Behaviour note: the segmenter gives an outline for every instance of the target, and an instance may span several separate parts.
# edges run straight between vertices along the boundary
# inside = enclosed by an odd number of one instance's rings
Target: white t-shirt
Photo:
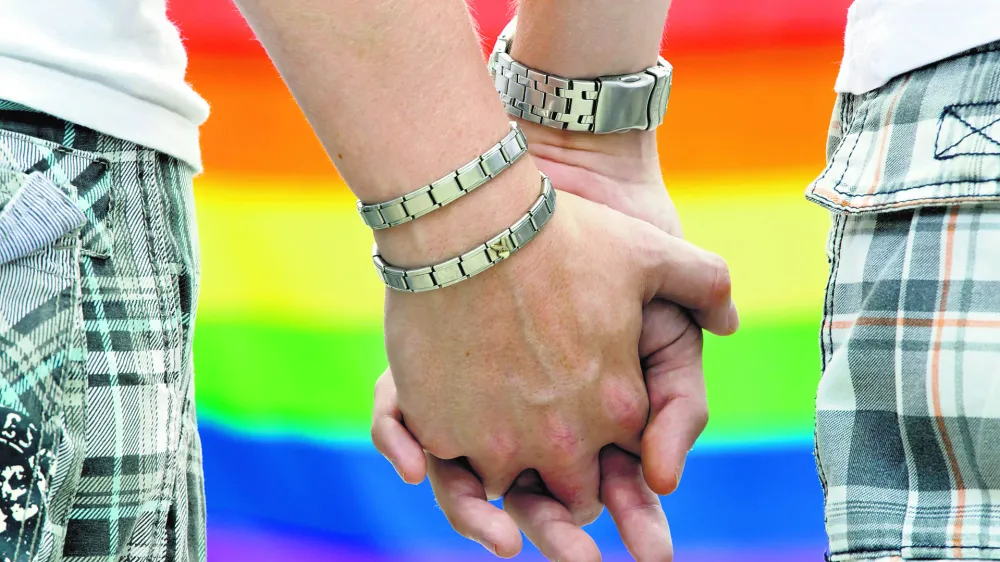
[[[16,102],[98,131],[164,152],[186,162],[200,171],[199,126],[208,117],[208,104],[185,83],[187,59],[177,28],[167,19],[165,0],[0,0],[0,99]]]
[[[844,57],[835,88],[837,92],[859,94],[882,86],[895,76],[987,43],[1000,40],[1000,0],[855,0],[848,12]]]

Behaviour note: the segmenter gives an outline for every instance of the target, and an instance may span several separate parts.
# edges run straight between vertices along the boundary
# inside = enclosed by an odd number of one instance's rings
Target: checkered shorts
[[[198,265],[192,202],[192,170],[168,156],[5,102],[0,102],[0,562],[205,561],[203,481],[193,398],[191,348]]]
[[[821,336],[823,372],[817,398],[816,455],[825,494],[831,560],[1000,560],[1000,44],[996,42],[905,75],[868,94],[840,96],[831,126],[827,168],[808,190],[806,197],[831,209],[833,222],[827,248],[831,265]]]

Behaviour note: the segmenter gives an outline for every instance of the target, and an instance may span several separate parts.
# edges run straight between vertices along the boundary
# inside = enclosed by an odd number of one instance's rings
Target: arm
[[[534,468],[555,498],[570,508],[573,522],[590,521],[598,512],[599,453],[606,444],[617,443],[635,453],[648,410],[637,349],[642,323],[642,304],[659,295],[692,308],[716,311],[714,329],[728,333],[729,287],[722,261],[620,213],[561,192],[556,214],[538,237],[506,263],[444,290],[421,294],[387,293],[385,320],[386,346],[396,385],[399,410],[412,434],[435,459],[466,458],[481,481],[482,498],[502,495],[524,468]],[[353,191],[366,203],[389,199],[444,175],[496,142],[506,130],[506,117],[490,84],[461,0],[428,3],[415,0],[290,0],[283,3],[241,0],[240,5]],[[533,161],[526,157],[497,178],[449,206],[400,227],[375,232],[386,261],[408,267],[426,265],[459,254],[513,223],[537,195],[540,181]],[[461,533],[490,544],[501,554],[516,553],[521,539],[512,522],[467,527],[452,519]],[[500,517],[493,506],[478,504],[476,508]]]
[[[521,0],[519,5],[517,39],[512,53],[515,59],[532,68],[561,76],[585,78],[639,72],[653,65],[657,60],[670,0]]]
[[[560,76],[585,78],[641,72],[655,63],[660,47],[670,0],[521,0],[518,11],[518,28],[511,55],[525,66]],[[686,456],[707,423],[708,411],[703,375],[701,331],[688,314],[668,302],[658,301],[644,308],[644,329],[640,346],[650,404],[650,420],[642,438],[642,472],[653,491],[669,495],[679,484]],[[574,193],[650,223],[673,235],[682,235],[678,217],[663,182],[657,150],[656,131],[631,131],[626,133],[598,135],[558,130],[522,121],[536,163],[560,185],[565,185]],[[654,558],[658,548],[654,510],[645,510],[649,517],[622,521],[621,510],[608,505],[630,550],[639,559]],[[531,520],[520,499],[510,510],[522,527]],[[631,497],[635,502],[649,501],[649,489],[635,484],[632,493],[617,496]],[[559,547],[552,538],[537,530],[527,535],[536,543]],[[694,314],[699,323],[711,322],[702,315]],[[731,316],[734,331],[738,320],[734,309]],[[634,482],[627,477],[618,481]]]
[[[518,13],[518,29],[512,55],[523,64],[545,72],[568,77],[594,77],[639,72],[655,63],[659,51],[670,0],[599,0],[563,1],[521,0]],[[664,188],[657,148],[656,131],[631,131],[624,133],[599,135],[558,130],[522,121],[521,125],[530,139],[532,154],[543,171],[574,180],[567,183],[575,194],[606,205],[652,224],[671,234],[681,235],[681,227],[672,203]]]
[[[644,329],[639,351],[643,360],[651,407],[651,422],[643,437],[643,471],[624,453],[611,451],[602,456],[602,495],[631,552],[640,559],[655,558],[670,545],[662,543],[666,527],[655,496],[642,480],[642,473],[656,492],[668,494],[677,486],[687,452],[705,426],[707,407],[701,363],[701,331],[685,312],[669,302],[658,301],[644,308]],[[558,76],[585,78],[639,72],[656,62],[669,0],[585,0],[561,1],[521,0],[513,58],[528,67]],[[654,131],[633,131],[622,134],[597,135],[562,131],[522,121],[536,163],[562,188],[650,223],[671,234],[680,235],[680,224],[662,181]],[[550,558],[574,559],[568,552],[592,543],[568,522],[569,518],[534,485],[515,486],[504,505],[528,535]],[[387,375],[379,384],[374,433],[387,457],[398,462],[423,460],[416,449],[407,450],[407,434],[392,413],[392,380]],[[453,520],[467,521],[469,525],[487,526],[489,513],[476,509],[474,501],[459,502],[451,498],[462,498],[461,488],[475,486],[475,478],[450,468],[448,480],[430,471],[442,506]],[[540,520],[536,515],[543,512],[556,519]],[[635,509],[638,505],[655,509]]]
[[[462,1],[376,0],[290,0],[286,1],[242,0],[238,4],[271,57],[341,175],[358,198],[367,203],[389,200],[437,179],[486,150],[506,133],[508,120],[485,73],[478,43]],[[385,260],[399,266],[412,267],[448,259],[489,238],[519,218],[538,195],[538,172],[528,158],[523,158],[496,179],[447,206],[409,223],[374,233]]]

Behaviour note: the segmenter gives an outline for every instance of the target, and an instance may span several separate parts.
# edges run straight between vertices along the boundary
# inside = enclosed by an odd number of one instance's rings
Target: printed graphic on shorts
[[[50,483],[49,476],[55,456],[51,448],[51,440],[44,435],[38,421],[12,409],[0,406],[0,562],[17,562],[29,559],[32,549],[26,538],[34,539],[38,534],[44,513],[46,497]]]

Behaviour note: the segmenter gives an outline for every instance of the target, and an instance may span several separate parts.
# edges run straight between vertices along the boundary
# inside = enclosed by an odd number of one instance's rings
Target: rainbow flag
[[[405,486],[368,442],[373,382],[386,366],[381,333],[382,288],[370,266],[370,234],[355,215],[354,202],[259,45],[228,0],[172,0],[171,15],[181,28],[191,55],[189,79],[213,106],[202,136],[207,172],[196,181],[202,246],[203,284],[196,333],[196,382],[208,495],[210,561],[469,561],[494,559],[483,548],[454,534],[436,506],[429,485]],[[828,215],[805,201],[801,191],[821,167],[848,0],[811,3],[794,0],[675,0],[668,24],[664,54],[675,67],[673,98],[659,137],[664,174],[690,240],[727,258],[744,324],[738,336],[707,340],[706,371],[712,420],[689,461],[679,492],[663,500],[680,562],[818,560],[824,548],[822,497],[812,458],[812,418],[820,366],[817,336],[827,273],[824,249]],[[487,49],[509,15],[505,1],[473,1]],[[589,527],[608,560],[630,560],[608,516]],[[527,546],[522,559],[541,559]]]

